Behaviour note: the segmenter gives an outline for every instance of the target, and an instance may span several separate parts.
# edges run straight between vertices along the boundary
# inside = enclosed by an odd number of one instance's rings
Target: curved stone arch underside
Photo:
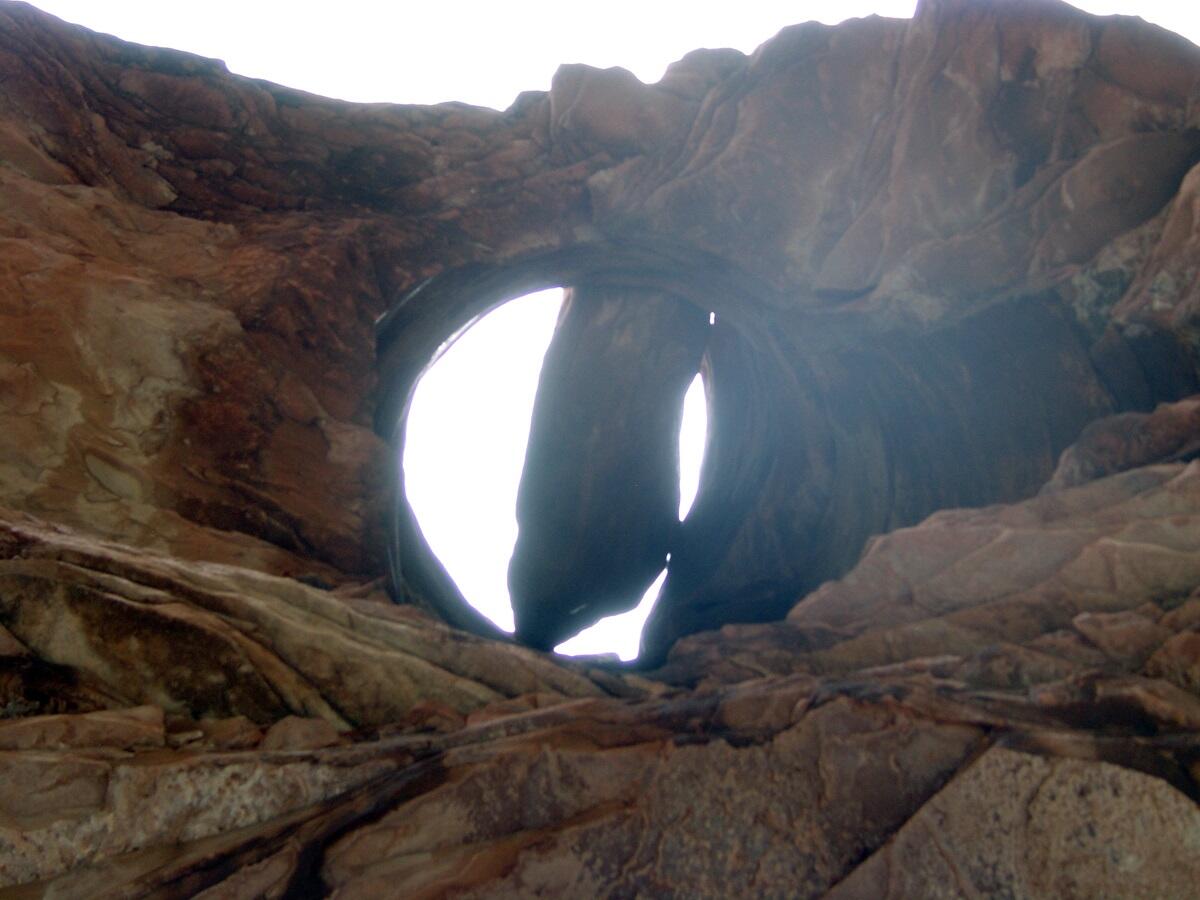
[[[797,306],[729,261],[678,245],[588,243],[493,266],[479,264],[448,271],[399,298],[378,324],[382,394],[376,426],[402,453],[407,405],[420,374],[455,335],[505,301],[551,286],[571,287],[541,376],[518,508],[520,535],[510,573],[518,640],[547,649],[601,618],[632,608],[670,553],[669,572],[643,636],[642,664],[659,663],[677,637],[729,623],[778,620],[806,593],[852,567],[869,537],[918,521],[937,509],[1011,501],[1032,494],[1046,481],[1060,453],[1088,422],[1107,414],[1185,396],[1198,388],[1195,362],[1184,346],[1166,332],[1109,330],[1095,340],[1053,293],[1009,296],[933,325],[866,314],[852,302]],[[395,593],[465,629],[495,637],[504,636],[467,604],[421,537],[399,471],[389,550]],[[687,521],[675,524],[678,483],[672,452],[683,390],[701,365],[708,395],[709,433],[699,491]]]
[[[609,313],[600,313],[604,321],[584,322],[578,311],[597,311],[606,303],[610,313],[626,316],[642,350],[660,345],[683,327],[691,332],[687,359],[673,359],[678,404],[647,404],[648,415],[671,406],[681,408],[683,392],[699,367],[707,335],[709,309],[725,307],[733,295],[750,305],[772,302],[772,288],[713,256],[668,243],[624,245],[602,242],[536,254],[501,265],[476,264],[445,272],[399,297],[377,324],[381,393],[376,418],[376,430],[391,441],[397,455],[403,451],[408,404],[421,375],[453,341],[487,313],[510,300],[551,287],[572,287],[566,305],[578,312],[560,317],[555,341],[561,346],[564,327],[578,320],[582,346],[599,347],[598,334],[612,334]],[[394,586],[399,597],[436,612],[457,627],[498,638],[506,636],[469,606],[425,542],[405,495],[403,470],[397,469],[396,507],[390,525],[389,555]],[[670,525],[677,507],[678,482],[673,455],[658,453],[656,460],[673,468],[646,473],[661,476],[654,530],[659,531],[657,551],[665,558],[663,510],[671,505]],[[634,377],[621,392],[595,391],[593,399],[601,402],[605,396],[618,400],[609,414],[629,408],[625,400],[646,380]],[[625,354],[607,354],[607,375],[619,375],[638,353],[627,347]],[[643,557],[640,578],[632,581],[644,590],[662,568],[661,559],[652,563]],[[677,414],[653,431],[660,440],[678,432]],[[544,372],[539,405],[553,404],[560,394],[552,390]],[[595,382],[594,372],[577,372],[576,387]],[[582,470],[560,475],[582,489]],[[646,307],[656,302],[662,307],[656,315],[646,315]],[[531,618],[525,614],[522,638],[527,639]],[[521,524],[527,547],[532,528]],[[647,546],[635,539],[626,543],[631,549]],[[555,529],[542,527],[540,538],[548,538]],[[547,596],[533,605],[550,606]],[[583,621],[587,615],[575,614],[573,622]],[[552,445],[542,448],[554,457]],[[659,440],[659,451],[670,443]],[[609,538],[622,529],[619,522]]]
[[[652,86],[618,70],[562,69],[549,94],[523,94],[511,111],[345,104],[230,75],[220,63],[87,33],[20,3],[0,3],[0,177],[6,274],[0,340],[0,636],[9,770],[6,877],[29,893],[199,895],[600,894],[922,896],[951,881],[979,894],[1192,896],[1197,880],[1196,616],[1200,611],[1200,465],[1150,465],[1195,454],[1197,401],[1098,420],[1067,453],[1045,497],[983,510],[953,510],[875,542],[848,576],[806,595],[780,624],[720,628],[676,641],[669,663],[642,679],[488,640],[376,603],[386,448],[368,428],[384,377],[380,430],[401,442],[407,393],[442,343],[495,303],[558,282],[673,296],[719,314],[704,350],[713,420],[704,490],[686,524],[668,536],[673,569],[647,637],[649,661],[685,632],[775,616],[817,582],[841,572],[867,539],[943,505],[980,504],[1035,492],[1060,446],[1091,416],[1195,392],[1200,302],[1200,48],[1130,18],[1096,19],[1058,2],[926,1],[911,22],[871,19],[789,28],[750,58],[728,50],[693,53]],[[470,627],[471,614],[427,552],[401,500],[392,534],[397,595]],[[533,639],[570,626],[572,604],[531,604]],[[602,359],[613,335],[594,328],[581,356]],[[549,406],[570,401],[569,380],[549,378]],[[387,308],[379,358],[372,356],[373,320]]]

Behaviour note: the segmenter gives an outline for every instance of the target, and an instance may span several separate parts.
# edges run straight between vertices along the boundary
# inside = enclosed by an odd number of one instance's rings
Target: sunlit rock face
[[[93,35],[11,2],[0,6],[0,882],[59,895],[208,896],[732,896],[918,896],[953,883],[980,895],[1189,896],[1196,881],[1196,733],[1200,726],[1200,496],[1196,430],[1200,149],[1200,49],[1134,19],[1096,19],[1054,2],[924,2],[912,22],[876,19],[789,28],[754,54],[698,50],[649,87],[620,71],[564,66],[548,94],[527,93],[505,114],[466,107],[353,106],[231,76],[218,63]],[[574,289],[540,384],[513,571],[520,637],[540,647],[629,602],[671,554],[640,675],[593,661],[565,661],[490,635],[421,541],[396,470],[409,391],[445,340],[502,300],[556,284]],[[697,369],[708,387],[711,436],[699,496],[685,523],[674,522],[677,404]]]

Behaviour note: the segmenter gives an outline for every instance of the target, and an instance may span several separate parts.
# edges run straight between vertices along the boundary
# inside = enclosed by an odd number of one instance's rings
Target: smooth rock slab
[[[829,900],[881,900],[1003,897],[1018,900],[1153,897],[1159,900],[1191,900],[1200,881],[1200,806],[1159,779],[1101,762],[1041,758],[994,747],[942,790],[879,851],[827,894]]]

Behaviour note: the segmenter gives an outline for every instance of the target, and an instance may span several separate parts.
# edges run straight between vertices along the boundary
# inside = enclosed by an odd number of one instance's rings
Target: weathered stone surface
[[[1162,644],[1148,661],[1146,669],[1149,673],[1165,679],[1200,697],[1200,631],[1193,629],[1176,634]]]
[[[132,828],[132,839],[85,840],[57,847],[65,874],[39,887],[53,895],[109,892],[246,897],[270,883],[281,897],[298,890],[347,896],[422,896],[455,891],[478,896],[523,896],[544,893],[722,896],[752,888],[767,896],[814,897],[868,881],[893,860],[892,834],[902,847],[926,837],[928,817],[972,817],[939,840],[966,863],[993,860],[984,877],[1013,885],[1048,877],[1088,884],[1090,866],[1070,854],[1072,846],[1110,853],[1125,879],[1190,854],[1197,808],[1180,790],[1179,767],[1196,753],[1195,734],[1161,739],[1134,736],[1116,722],[1101,736],[1065,723],[1079,709],[1060,711],[1021,700],[1018,693],[973,692],[946,680],[930,685],[909,674],[852,682],[780,679],[633,704],[613,699],[585,700],[488,722],[445,737],[383,738],[301,754],[162,756],[134,768],[163,779],[172,773],[212,792],[212,809],[179,832],[171,810],[187,811],[192,800],[181,796],[159,820]],[[137,809],[124,805],[109,813],[82,794],[76,838],[101,820],[119,829]],[[285,803],[275,790],[301,776],[308,792]],[[1046,843],[1032,859],[1018,851],[1024,839]],[[237,780],[219,785],[204,781],[220,769]],[[995,741],[1025,745],[1026,754],[998,749]],[[153,849],[171,833],[169,855]],[[907,892],[926,882],[914,871]],[[246,797],[245,777],[258,794]]]
[[[171,712],[199,718],[241,715],[264,725],[289,715],[320,717],[336,726],[380,725],[403,718],[416,703],[437,701],[463,713],[497,700],[541,690],[568,696],[598,696],[607,693],[580,671],[571,671],[534,652],[458,633],[414,610],[344,599],[290,580],[224,565],[192,563],[91,539],[19,515],[0,523],[0,615],[14,634],[42,660],[72,669],[106,691],[113,705],[154,702]]]
[[[1078,485],[1094,479],[1141,466],[1192,459],[1200,454],[1200,397],[1191,397],[1176,403],[1163,404],[1150,413],[1127,413],[1100,419],[1085,428],[1078,440],[1063,452],[1053,476],[1041,491],[1047,493]]]
[[[479,895],[501,896],[618,894],[722,896],[735,889],[759,893],[789,883],[798,896],[816,896],[856,857],[899,821],[964,757],[977,735],[974,729],[899,721],[887,713],[858,710],[850,703],[833,703],[809,715],[761,747],[734,748],[720,741],[696,747],[673,747],[657,742],[604,752],[566,749],[497,748],[498,758],[477,751],[448,754],[449,784],[403,806],[331,847],[324,872],[328,884],[346,896],[377,896],[398,872],[405,872],[415,891],[478,890]],[[755,790],[766,779],[776,784],[769,796]],[[445,863],[430,867],[425,862],[431,852]],[[886,792],[871,790],[882,781],[890,786]]]
[[[282,750],[302,750],[317,749],[334,745],[340,742],[339,733],[333,725],[324,719],[288,716],[274,723],[264,734],[260,747],[265,751]]]
[[[514,195],[543,196],[529,211],[547,223],[578,198],[584,170],[555,175],[527,120],[505,124],[499,115],[463,107],[363,109],[229,76],[217,62],[127,44],[58,23],[24,5],[6,2],[0,12],[0,68],[7,86],[0,110],[3,270],[0,286],[0,385],[6,426],[0,439],[0,502],[188,558],[248,564],[268,571],[337,580],[379,574],[389,454],[371,429],[373,322],[394,290],[420,282],[436,264],[435,246],[457,245],[453,258],[493,240],[464,221],[462,208],[474,181],[512,180]],[[448,155],[480,169],[474,176],[446,178]],[[467,212],[488,228],[532,218]]]
[[[0,818],[0,882],[30,896],[504,896],[553,895],[760,896],[1185,895],[1195,882],[1200,714],[1200,462],[1189,465],[1196,373],[1200,50],[1130,18],[1097,19],[1052,1],[926,0],[914,20],[791,27],[750,57],[729,50],[692,53],[650,87],[621,71],[564,67],[548,94],[526,93],[509,111],[344,104],[229,75],[219,63],[88,34],[16,3],[0,2],[0,532],[0,745]],[[656,560],[671,552],[671,569],[646,644],[669,664],[639,677],[464,633],[415,608],[485,633],[420,539],[395,471],[409,389],[446,339],[500,301],[552,284],[611,287],[646,330],[620,354],[620,329],[595,327],[547,373],[548,407],[571,411],[550,460],[573,468],[575,497],[636,470],[655,487],[637,503],[602,503],[570,522],[569,534]],[[700,356],[699,329],[713,426],[700,496],[687,523],[669,529],[671,407]],[[539,644],[617,604],[607,579],[577,560],[539,602]],[[623,381],[609,398],[569,377],[569,363],[601,360]],[[582,442],[610,464],[591,468],[562,451],[592,428],[607,438]],[[561,482],[552,465],[526,472],[532,494]],[[387,551],[401,607],[379,602]],[[539,509],[521,522],[529,534],[554,523]],[[390,543],[382,539],[393,486],[398,492]]]
[[[209,749],[222,750],[242,750],[257,746],[263,737],[262,731],[244,716],[236,716],[231,718],[199,721],[195,724],[200,732],[200,739]]]
[[[0,657],[12,658],[29,656],[29,650],[6,629],[0,626]]]
[[[1182,900],[1193,895],[1200,873],[1194,854],[1200,843],[1200,811],[1193,800],[1155,779],[1099,762],[1048,760],[997,748],[989,751],[929,802],[879,851],[827,895],[832,900],[888,900],[907,897],[954,898],[982,896],[1083,898],[1151,895]]]
[[[1170,630],[1155,623],[1136,610],[1114,613],[1082,613],[1073,619],[1072,626],[1088,641],[1110,657],[1134,663],[1139,659],[1143,660],[1171,635]]]
[[[30,717],[0,721],[0,751],[80,748],[85,747],[111,747],[119,749],[131,749],[164,745],[166,740],[162,708],[147,706],[124,710],[102,711],[84,714]]]
[[[229,76],[213,61],[120,44],[7,3],[2,22],[5,271],[0,375],[6,399],[1,503],[183,557],[234,563],[334,583],[379,575],[390,456],[370,431],[376,373],[369,350],[375,316],[403,305],[404,337],[382,372],[397,415],[414,379],[446,338],[504,296],[401,295],[431,276],[588,249],[635,285],[651,259],[680,281],[703,260],[723,275],[689,299],[730,327],[709,359],[719,430],[691,528],[679,532],[650,647],[659,654],[681,632],[780,616],[795,597],[846,571],[869,535],[917,521],[939,507],[1012,500],[1039,488],[1056,456],[1091,418],[1195,392],[1192,173],[1200,154],[1195,47],[1127,19],[1098,20],[1050,1],[980,6],[945,0],[924,3],[913,22],[878,19],[790,28],[749,59],[733,52],[693,53],[653,87],[619,72],[566,67],[548,95],[529,94],[505,114],[462,107],[355,107]],[[403,598],[440,609],[462,604],[410,529],[400,529],[420,563],[397,577]]]
[[[105,756],[95,753],[0,754],[0,793],[5,821],[0,826],[0,885],[7,886],[37,880],[143,848],[168,848],[264,822],[339,794],[392,768],[384,761],[353,761],[257,756],[200,756],[159,751],[159,756]],[[101,883],[74,895],[96,896],[117,886]],[[158,865],[169,864],[173,852],[158,850]]]
[[[1027,297],[1002,303],[919,334],[872,326],[860,334],[861,320],[773,314],[752,329],[717,323],[709,351],[711,425],[704,475],[696,501],[674,544],[667,578],[642,638],[645,656],[658,659],[678,636],[732,622],[772,621],[783,616],[799,597],[849,570],[871,536],[917,522],[936,509],[1007,501],[1037,492],[1058,454],[1091,419],[1125,403],[1094,371],[1076,326],[1061,309]]]
[[[1187,320],[1192,277],[1164,280],[1159,312],[1122,294],[1151,262],[1167,220],[1190,235],[1188,173],[1198,160],[1194,114],[1196,48],[1163,35],[1155,78],[1139,77],[1129,62],[1151,33],[1119,19],[1099,26],[1063,7],[1033,4],[924,3],[911,25],[870,18],[832,29],[808,25],[787,30],[707,94],[683,148],[636,157],[589,180],[601,227],[626,234],[686,234],[693,246],[739,263],[781,290],[753,297],[767,312],[739,297],[702,296],[734,333],[711,344],[714,444],[692,518],[672,548],[672,566],[646,637],[646,654],[661,654],[678,635],[727,622],[777,619],[798,596],[847,571],[869,535],[913,523],[937,508],[1012,500],[1033,493],[1050,474],[1050,462],[1095,416],[1178,397],[1196,383],[1194,361],[1158,334]],[[1054,310],[1069,311],[1072,322],[1055,321]]]
[[[660,675],[684,684],[706,679],[738,681],[768,673],[839,673],[949,655],[959,660],[961,676],[986,679],[1051,680],[1069,671],[1108,667],[1136,673],[1169,637],[1194,626],[1190,619],[1153,613],[1147,598],[1171,608],[1183,604],[1200,579],[1200,463],[1146,467],[1013,505],[940,512],[918,525],[875,538],[856,567],[842,580],[827,583],[794,606],[785,622],[760,626],[734,626],[680,640]]]
[[[942,652],[974,650],[1000,639],[1023,641],[1071,623],[1088,638],[1076,616],[1086,612],[1116,612],[1139,607],[1146,599],[1186,595],[1200,579],[1200,519],[1200,464],[1135,470],[1075,491],[1011,506],[941,512],[915,528],[901,530],[875,540],[851,575],[814,593],[789,612],[788,623],[801,630],[811,624],[837,632],[851,640],[828,651],[832,665],[895,662],[922,646]],[[1147,646],[1141,638],[1127,649],[1140,654]]]

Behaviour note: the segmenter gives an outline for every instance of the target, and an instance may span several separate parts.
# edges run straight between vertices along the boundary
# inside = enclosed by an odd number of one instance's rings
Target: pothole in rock
[[[407,498],[427,543],[469,603],[507,633],[514,630],[514,618],[507,586],[508,565],[517,535],[516,498],[529,435],[531,414],[543,359],[550,342],[562,300],[562,289],[553,289],[517,298],[492,311],[455,339],[419,379],[409,406],[403,460]],[[615,653],[627,661],[637,656],[642,628],[665,577],[664,569],[634,610],[605,618],[555,648],[566,655]],[[687,515],[697,491],[707,429],[706,401],[702,378],[697,376],[686,394],[680,434],[680,520]]]

